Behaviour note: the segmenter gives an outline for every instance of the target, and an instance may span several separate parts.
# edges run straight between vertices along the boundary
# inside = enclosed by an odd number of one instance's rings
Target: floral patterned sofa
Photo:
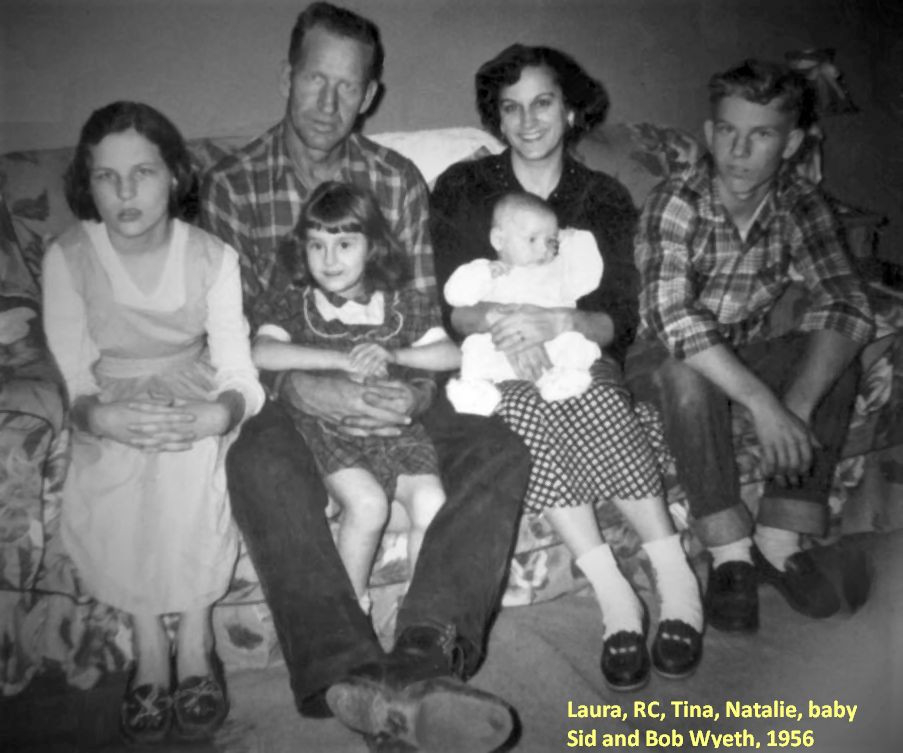
[[[60,490],[65,473],[68,441],[63,384],[43,344],[40,328],[40,262],[45,247],[72,219],[62,195],[61,175],[73,152],[69,148],[7,154],[0,158],[0,647],[0,687],[4,696],[20,692],[36,674],[51,667],[62,669],[71,685],[90,688],[104,672],[123,668],[131,656],[129,626],[118,612],[87,597],[59,539]],[[864,376],[843,461],[837,471],[831,504],[834,515],[833,537],[843,532],[888,529],[903,523],[903,296],[875,285],[871,290],[880,321],[876,339],[863,351]],[[698,153],[694,140],[681,132],[648,124],[603,126],[578,145],[581,157],[591,166],[617,176],[628,188],[638,206],[662,176],[689,163]],[[214,611],[219,651],[228,669],[263,665],[278,658],[278,645],[254,570],[245,552],[241,554],[229,592]],[[570,557],[542,518],[527,516],[523,519],[503,604],[520,605],[548,599],[584,585],[571,566]],[[430,183],[451,162],[500,149],[500,145],[480,130],[465,128],[380,135],[377,139],[411,157]],[[390,636],[395,606],[408,576],[403,531],[386,537],[373,577],[374,621],[381,635]],[[600,511],[600,519],[629,576],[643,595],[651,594],[649,572],[635,537],[610,505]],[[756,477],[757,450],[748,420],[738,415],[735,430],[738,462],[743,472],[745,500],[753,507],[762,488]],[[686,502],[674,478],[673,464],[662,447],[658,422],[653,410],[641,404],[637,409],[663,456],[672,514],[682,530],[687,526]],[[198,139],[189,143],[201,170],[249,138]],[[803,301],[799,290],[788,296],[774,326],[789,328]],[[701,549],[688,532],[686,546],[702,570]]]

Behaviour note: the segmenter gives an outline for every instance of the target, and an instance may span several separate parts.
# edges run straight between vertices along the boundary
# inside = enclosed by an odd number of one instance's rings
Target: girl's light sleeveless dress
[[[200,230],[175,220],[168,257],[158,288],[149,294],[137,287],[120,262],[101,223],[83,222],[69,229],[48,252],[44,274],[69,275],[73,299],[65,306],[70,316],[62,334],[48,320],[48,338],[73,398],[97,392],[103,402],[151,396],[189,400],[208,399],[224,389],[238,389],[245,395],[246,415],[258,411],[264,398],[250,356],[247,325],[241,312],[240,287],[236,279],[229,280],[233,293],[227,306],[210,295],[215,286],[223,291],[224,276],[239,276],[236,252]],[[74,429],[71,462],[63,492],[62,541],[90,592],[100,600],[128,612],[159,614],[209,606],[226,592],[237,555],[237,536],[229,511],[224,468],[225,451],[233,436],[201,438],[186,452],[146,452]],[[55,286],[65,294],[66,284]]]

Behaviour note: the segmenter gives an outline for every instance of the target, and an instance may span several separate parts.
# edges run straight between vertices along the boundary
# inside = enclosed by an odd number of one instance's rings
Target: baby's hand
[[[489,266],[491,277],[496,278],[506,275],[510,270],[509,266],[505,263],[501,261],[496,260],[490,262]]]
[[[349,356],[351,371],[367,377],[386,377],[388,373],[387,364],[395,362],[394,354],[383,347],[374,343],[366,343],[355,346],[350,352]]]
[[[564,243],[572,240],[576,235],[578,231],[574,228],[570,227],[566,227],[559,230],[558,236],[559,246]]]

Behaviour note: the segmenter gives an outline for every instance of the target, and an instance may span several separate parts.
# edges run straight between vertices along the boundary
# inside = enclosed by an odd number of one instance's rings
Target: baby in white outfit
[[[460,266],[450,277],[444,288],[445,298],[452,307],[471,306],[481,302],[575,308],[578,299],[596,289],[602,277],[603,263],[593,235],[589,231],[570,229],[559,230],[555,214],[544,201],[530,194],[515,193],[502,197],[494,208],[490,241],[499,256],[498,260],[479,259]],[[495,383],[519,379],[504,353],[495,348],[490,333],[468,335],[462,345],[461,377],[448,381],[447,395],[458,412],[490,415],[500,402],[501,394]],[[567,399],[582,394],[591,384],[590,365],[602,355],[598,346],[577,332],[568,331],[544,343],[551,365],[535,383],[543,399],[550,401]]]

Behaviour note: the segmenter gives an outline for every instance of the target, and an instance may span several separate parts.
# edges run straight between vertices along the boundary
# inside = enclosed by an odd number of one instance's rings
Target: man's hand
[[[798,486],[801,480],[801,476],[810,470],[813,458],[813,450],[818,444],[805,418],[797,415],[773,396],[769,396],[749,406],[754,422],[762,454],[762,470],[765,478],[773,478],[783,486]]]
[[[494,279],[505,275],[509,273],[510,269],[509,265],[499,260],[494,260],[489,263],[490,276]]]
[[[351,435],[362,436],[374,435],[387,436],[397,436],[402,428],[410,423],[410,417],[421,405],[422,397],[416,387],[408,383],[390,380],[371,380],[362,384],[354,381],[344,374],[314,374],[307,372],[292,372],[285,383],[283,394],[295,407],[334,425],[341,430]]]

